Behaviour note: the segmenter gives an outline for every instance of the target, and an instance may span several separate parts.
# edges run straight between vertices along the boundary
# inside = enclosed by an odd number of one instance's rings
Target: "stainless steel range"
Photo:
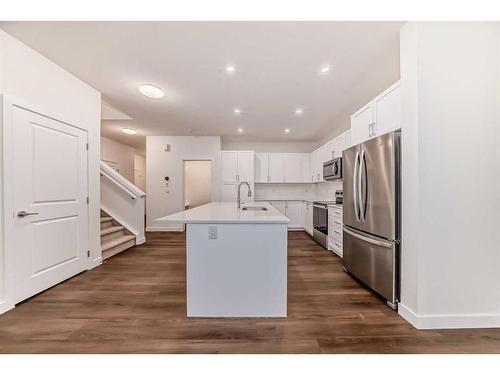
[[[313,238],[320,244],[324,247],[328,249],[328,205],[335,204],[335,202],[329,201],[313,201]]]

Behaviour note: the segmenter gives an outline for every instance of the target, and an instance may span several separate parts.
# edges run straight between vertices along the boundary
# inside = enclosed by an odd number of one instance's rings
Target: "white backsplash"
[[[335,190],[342,190],[342,181],[338,182],[324,182],[313,184],[255,184],[255,200],[293,200],[295,199],[300,200],[316,200],[335,201]]]

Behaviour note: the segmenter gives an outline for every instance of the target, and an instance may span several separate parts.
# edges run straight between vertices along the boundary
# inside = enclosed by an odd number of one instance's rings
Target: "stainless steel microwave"
[[[342,179],[342,157],[338,157],[324,163],[323,166],[323,179],[326,180],[335,180]]]

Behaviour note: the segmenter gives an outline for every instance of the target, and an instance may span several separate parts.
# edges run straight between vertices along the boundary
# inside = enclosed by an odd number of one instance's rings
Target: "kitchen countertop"
[[[178,223],[266,223],[270,223],[274,224],[279,223],[287,224],[290,220],[269,204],[264,202],[248,202],[242,203],[242,207],[249,206],[259,206],[266,207],[268,211],[246,211],[238,210],[236,202],[213,202],[189,210],[183,211],[157,219],[159,221],[166,221]]]

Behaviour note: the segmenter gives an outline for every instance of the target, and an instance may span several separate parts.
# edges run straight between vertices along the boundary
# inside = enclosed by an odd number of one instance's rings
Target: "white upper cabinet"
[[[269,154],[267,153],[256,153],[255,156],[255,182],[260,183],[269,182]]]
[[[269,182],[275,183],[279,183],[284,182],[284,159],[283,154],[279,153],[269,153]]]
[[[300,160],[300,175],[301,173],[300,181],[305,183],[312,182],[311,179],[310,158],[310,154],[306,153],[302,154],[299,155],[301,155]]]
[[[236,182],[238,174],[238,151],[221,151],[222,175],[222,182]]]
[[[242,181],[253,182],[254,180],[254,151],[238,151],[238,181]]]
[[[254,182],[254,151],[221,151],[222,175],[222,183],[233,183],[241,181]]]
[[[351,144],[354,145],[365,141],[370,138],[386,133],[401,126],[401,109],[400,86],[400,82],[398,81],[375,98],[369,103],[356,112],[351,117]]]
[[[401,127],[401,96],[400,83],[398,82],[392,86],[374,99],[374,120],[373,131],[374,135],[380,135],[399,128]]]
[[[373,111],[372,102],[370,102],[355,113],[351,117],[351,137],[353,144],[357,144],[362,142],[370,138],[371,131],[371,127],[373,123]]]
[[[293,183],[298,183],[302,182],[301,179],[301,154],[297,153],[287,153],[283,155],[284,169],[284,182]]]

